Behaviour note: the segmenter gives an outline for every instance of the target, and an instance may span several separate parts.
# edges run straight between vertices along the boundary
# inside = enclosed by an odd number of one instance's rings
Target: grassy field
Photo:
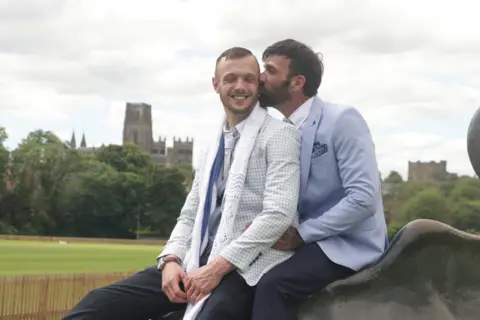
[[[139,245],[97,244],[83,244],[78,243],[62,244],[53,242],[4,240],[0,240],[0,276],[39,274],[66,274],[90,272],[111,272],[137,270],[155,264],[155,258],[161,251],[161,247],[153,245]]]

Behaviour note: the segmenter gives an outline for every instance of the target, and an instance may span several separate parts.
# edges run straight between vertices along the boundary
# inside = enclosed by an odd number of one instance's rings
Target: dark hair
[[[226,50],[219,55],[216,61],[216,67],[220,61],[224,58],[226,59],[224,60],[233,59],[237,59],[249,56],[254,56],[252,52],[249,50],[245,48],[241,47],[233,47]],[[258,69],[260,70],[260,68],[257,60]]]
[[[306,97],[311,97],[317,94],[319,87],[321,83],[324,69],[324,67],[320,57],[309,47],[302,43],[292,39],[287,39],[275,43],[264,50],[262,57],[263,61],[272,56],[282,56],[288,58],[290,61],[290,66],[289,77],[297,75],[301,75],[305,77],[306,81],[304,88],[304,93]]]

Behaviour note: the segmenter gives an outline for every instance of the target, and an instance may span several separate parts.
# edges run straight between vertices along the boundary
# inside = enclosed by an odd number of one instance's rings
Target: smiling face
[[[216,69],[215,76],[212,80],[215,91],[218,93],[227,113],[236,116],[246,116],[250,114],[258,100],[259,68],[256,58],[252,55],[245,55],[247,56],[237,57],[222,58],[218,61]]]

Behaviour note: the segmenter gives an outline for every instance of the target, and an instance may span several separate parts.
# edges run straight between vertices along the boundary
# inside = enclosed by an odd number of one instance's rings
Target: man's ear
[[[219,84],[218,80],[214,77],[212,77],[212,83],[213,87],[217,94],[219,93]]]
[[[292,91],[303,91],[303,87],[305,86],[306,82],[306,78],[302,75],[293,76],[290,82],[290,86]]]

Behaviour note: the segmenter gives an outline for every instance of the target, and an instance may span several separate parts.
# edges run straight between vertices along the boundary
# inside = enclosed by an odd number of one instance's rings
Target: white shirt
[[[235,130],[236,129],[240,135],[242,133],[243,129],[245,126],[245,120],[243,120],[234,127],[232,128],[228,128],[229,126],[227,121],[225,122],[224,129],[224,134],[228,134],[230,132],[234,132]]]
[[[310,113],[310,112],[313,102],[314,97],[311,97],[306,101],[298,108],[296,109],[288,119],[293,123],[298,130],[300,129]]]
[[[226,122],[223,129],[224,137],[224,144],[225,148],[224,153],[224,158],[223,173],[218,176],[217,181],[217,188],[223,190],[225,187],[226,179],[232,163],[233,161],[233,153],[237,142],[245,126],[245,120],[243,120],[234,127],[233,128],[229,128],[228,122]]]

